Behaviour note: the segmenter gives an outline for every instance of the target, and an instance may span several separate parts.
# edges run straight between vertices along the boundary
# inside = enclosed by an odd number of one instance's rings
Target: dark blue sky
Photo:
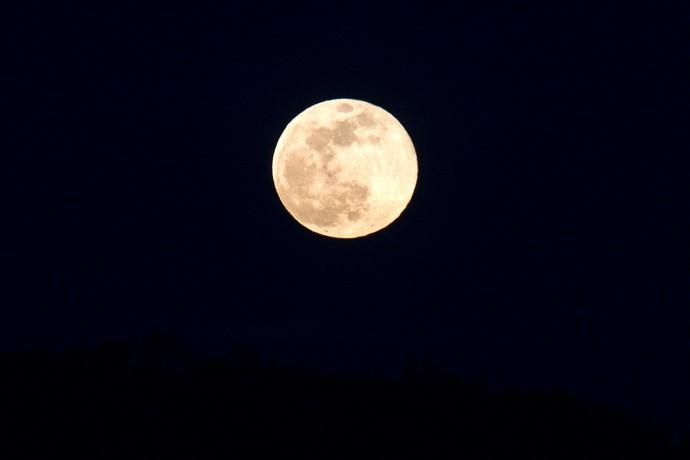
[[[0,346],[3,350],[71,347],[116,339],[135,340],[155,330],[168,331],[199,352],[223,352],[235,341],[246,342],[272,359],[347,372],[395,374],[409,355],[465,376],[502,386],[558,390],[628,408],[644,418],[690,426],[690,338],[688,244],[689,233],[687,135],[686,21],[669,11],[606,7],[598,2],[519,5],[513,2],[446,9],[365,6],[240,6],[51,5],[21,16],[9,29],[3,86],[10,90],[4,106],[8,145],[1,154],[8,160],[0,267],[3,283]],[[410,206],[393,226],[368,238],[348,241],[325,239],[302,228],[283,210],[271,182],[271,156],[282,129],[298,112],[319,101],[340,97],[360,98],[386,108],[406,127],[417,148],[420,178]]]

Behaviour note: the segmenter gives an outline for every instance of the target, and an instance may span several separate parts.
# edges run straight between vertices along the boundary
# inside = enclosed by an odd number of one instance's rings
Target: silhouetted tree
[[[139,350],[122,343],[108,343],[91,350],[73,350],[58,354],[39,352],[0,355],[1,376],[0,383],[0,459],[69,459],[248,459],[285,457],[343,459],[505,459],[687,459],[689,444],[675,448],[661,429],[641,423],[626,414],[557,394],[497,393],[481,385],[468,385],[449,375],[421,370],[403,372],[404,378],[397,380],[352,378],[294,369],[260,367],[259,356],[240,346],[235,356],[211,361],[195,359],[173,337],[156,333]],[[144,356],[144,366],[135,357]]]

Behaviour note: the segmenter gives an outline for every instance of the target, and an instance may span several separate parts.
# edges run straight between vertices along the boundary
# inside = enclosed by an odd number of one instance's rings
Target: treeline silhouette
[[[690,459],[688,444],[674,445],[664,431],[620,412],[582,402],[564,395],[496,392],[478,384],[467,384],[454,377],[408,365],[397,380],[335,376],[310,371],[262,365],[256,353],[241,347],[224,358],[200,359],[184,351],[172,337],[156,333],[140,348],[114,342],[94,348],[59,352],[31,352],[0,355],[0,458],[42,460],[54,458],[87,459],[248,459],[269,458],[338,459],[604,459]]]

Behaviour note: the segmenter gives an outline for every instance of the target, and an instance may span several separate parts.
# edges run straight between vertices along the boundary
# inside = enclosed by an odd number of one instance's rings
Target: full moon
[[[303,226],[319,234],[336,238],[357,238],[379,231],[397,219],[410,201],[416,184],[418,169],[414,146],[405,129],[395,117],[380,107],[364,101],[351,99],[335,99],[321,102],[306,109],[289,122],[279,139],[273,156],[272,169],[273,180],[280,200],[290,214]]]

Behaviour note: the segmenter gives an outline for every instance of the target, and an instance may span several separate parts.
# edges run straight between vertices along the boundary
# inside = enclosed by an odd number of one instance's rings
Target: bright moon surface
[[[397,219],[410,201],[416,184],[418,168],[414,146],[403,126],[390,113],[379,107],[364,101],[351,99],[336,99],[322,102],[308,108],[295,117],[286,127],[279,139],[273,156],[272,171],[274,183],[280,199],[287,210],[300,224],[317,233],[334,238],[354,238],[368,235],[387,226]]]

